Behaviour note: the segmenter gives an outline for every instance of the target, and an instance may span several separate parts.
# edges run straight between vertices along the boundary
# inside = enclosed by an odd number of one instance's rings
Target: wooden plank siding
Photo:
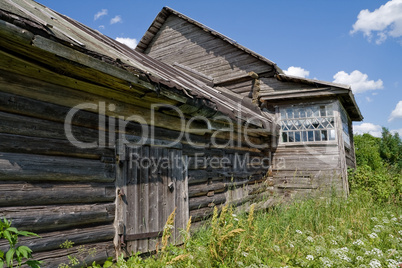
[[[147,54],[163,62],[170,64],[178,63],[182,65],[186,66],[214,79],[214,83],[217,84],[240,77],[247,76],[249,72],[263,73],[272,71],[273,67],[260,61],[256,58],[242,51],[221,39],[206,32],[198,26],[188,23],[184,20],[174,15],[170,15],[166,20],[161,28],[155,36],[145,52]]]

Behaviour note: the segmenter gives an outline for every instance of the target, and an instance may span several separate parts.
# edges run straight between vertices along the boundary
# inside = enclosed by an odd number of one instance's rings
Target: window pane
[[[300,142],[301,140],[300,136],[300,132],[298,131],[296,131],[295,134],[295,142]]]
[[[308,131],[308,141],[314,141],[314,132],[312,131]]]
[[[319,124],[318,120],[317,119],[313,119],[312,122],[313,128],[316,129],[318,128]]]
[[[313,112],[312,116],[317,117],[319,117],[319,111],[318,107],[312,107],[312,112]]]
[[[306,116],[308,117],[312,117],[312,109],[310,108],[306,108]]]
[[[323,141],[327,141],[328,139],[328,137],[327,130],[322,130],[321,133],[321,137]]]
[[[294,142],[294,132],[290,132],[288,133],[289,137],[289,142]]]
[[[293,118],[293,109],[292,108],[288,108],[287,110],[286,108],[287,118],[291,118],[289,119]]]
[[[314,130],[315,141],[321,141],[321,137],[320,132],[321,131],[317,130],[315,132]]]
[[[306,117],[306,113],[305,108],[300,108],[299,113],[300,111],[300,118],[305,118]]]
[[[307,131],[303,131],[302,134],[302,139],[305,143],[308,139],[307,138]]]
[[[283,142],[287,142],[287,135],[288,137],[287,132],[283,132],[282,135],[282,140]]]
[[[294,108],[293,110],[294,116],[294,118],[299,118],[299,109],[298,108]]]
[[[281,119],[284,120],[282,119],[286,119],[286,109],[281,109],[280,111],[281,115]]]
[[[333,116],[333,106],[331,105],[327,105],[327,116]]]
[[[332,129],[330,130],[329,131],[329,139],[331,140],[335,140],[335,131],[336,130]]]
[[[325,106],[320,106],[320,115],[323,117],[327,116],[326,115]]]

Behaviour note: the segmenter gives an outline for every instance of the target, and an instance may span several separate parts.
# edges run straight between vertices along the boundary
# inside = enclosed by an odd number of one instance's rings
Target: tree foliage
[[[362,191],[370,193],[375,199],[381,202],[391,201],[392,202],[401,202],[402,186],[402,143],[398,133],[392,134],[388,129],[384,128],[383,129],[381,138],[374,137],[369,134],[357,135],[354,137],[356,158],[357,168],[354,170],[350,170],[349,177],[351,191],[354,192]]]

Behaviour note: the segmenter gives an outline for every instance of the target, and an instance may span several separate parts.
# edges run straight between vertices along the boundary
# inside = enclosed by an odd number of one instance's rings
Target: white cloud
[[[116,16],[110,20],[110,24],[114,24],[117,23],[122,22],[122,19],[120,15],[118,15]]]
[[[368,96],[366,96],[366,101],[368,102],[372,102],[374,100],[372,99]]]
[[[371,123],[362,123],[359,125],[353,125],[353,130],[355,134],[362,134],[367,133],[373,136],[377,137],[381,137],[382,129],[383,128],[379,125],[375,125]]]
[[[373,36],[373,32],[376,32],[376,44],[380,44],[386,40],[388,36],[395,37],[402,37],[402,0],[391,0],[377,9],[371,12],[367,9],[361,10],[357,17],[357,20],[353,26],[353,30],[351,30],[351,34],[360,31],[371,41]]]
[[[105,29],[105,26],[103,25],[101,25],[97,28],[101,29]]]
[[[106,9],[102,9],[101,11],[97,12],[94,16],[94,20],[96,20],[103,16],[107,15],[108,14],[108,10]]]
[[[394,110],[392,111],[388,121],[389,122],[395,119],[402,119],[402,100],[398,102]]]
[[[402,136],[402,128],[394,130],[390,130],[390,132],[394,134],[397,133],[398,133],[401,138]]]
[[[132,38],[127,38],[117,37],[115,40],[119,42],[124,44],[133,49],[137,46],[138,42],[136,39]]]
[[[333,82],[336,83],[346,84],[351,85],[352,90],[355,94],[357,93],[361,93],[366,91],[373,90],[382,89],[383,87],[383,82],[380,78],[376,81],[372,80],[368,80],[368,75],[364,74],[357,70],[356,70],[349,74],[343,71],[341,71],[337,73],[333,76],[334,80]]]
[[[289,75],[301,77],[305,78],[308,77],[310,72],[300,67],[291,66],[286,70],[284,70],[284,73],[287,75]]]

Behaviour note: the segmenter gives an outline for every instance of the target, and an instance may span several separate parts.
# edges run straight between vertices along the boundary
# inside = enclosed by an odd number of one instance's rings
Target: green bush
[[[401,202],[402,186],[402,175],[395,172],[390,171],[384,167],[381,169],[373,170],[369,165],[362,165],[364,166],[359,166],[354,170],[349,170],[349,174],[350,192],[365,192],[371,194],[374,200],[381,202]]]
[[[370,194],[374,200],[381,202],[400,202],[402,197],[402,143],[398,133],[392,134],[384,127],[381,138],[374,137],[368,134],[358,135],[354,137],[357,168],[349,170],[349,180],[351,192],[364,192]]]

